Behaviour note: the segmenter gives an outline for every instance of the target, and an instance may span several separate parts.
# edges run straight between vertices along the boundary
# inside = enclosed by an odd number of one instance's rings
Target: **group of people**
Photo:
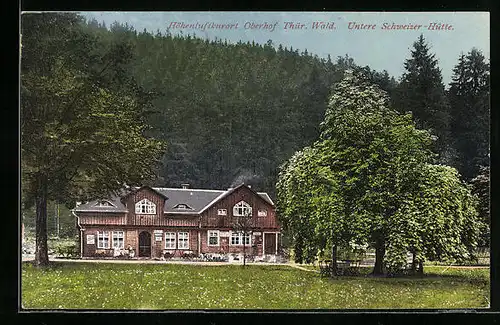
[[[135,252],[131,245],[128,245],[127,249],[125,250],[115,247],[113,251],[113,256],[115,257],[122,256],[126,254],[130,258],[136,257],[135,256]]]

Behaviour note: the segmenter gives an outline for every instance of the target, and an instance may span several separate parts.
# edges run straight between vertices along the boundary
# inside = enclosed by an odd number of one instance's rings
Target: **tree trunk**
[[[243,239],[243,266],[247,265],[246,264],[246,251],[245,238],[245,234],[244,232]]]
[[[376,251],[375,261],[375,265],[373,271],[372,270],[372,275],[383,275],[384,273],[384,269],[383,264],[385,253],[385,242],[382,240],[378,240],[375,247]]]
[[[338,272],[337,271],[337,245],[334,244],[332,247],[332,276],[336,276]]]
[[[302,263],[303,261],[303,246],[302,248],[303,242],[302,237],[299,235],[296,240],[294,244],[294,259],[295,263]]]
[[[413,275],[416,274],[417,264],[417,254],[415,249],[413,249],[412,252],[412,257],[411,272]]]
[[[36,238],[35,261],[35,266],[44,266],[48,265],[49,261],[48,256],[47,233],[47,185],[44,179],[40,181],[40,185],[37,197],[36,198]]]
[[[418,271],[417,274],[419,275],[423,275],[423,261],[419,261]]]

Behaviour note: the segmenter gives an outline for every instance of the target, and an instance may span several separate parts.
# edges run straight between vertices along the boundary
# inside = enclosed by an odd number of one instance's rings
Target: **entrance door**
[[[274,233],[265,233],[264,236],[264,246],[265,244],[264,250],[264,254],[276,254],[276,234]]]
[[[151,235],[148,231],[144,231],[139,234],[139,257],[151,257]]]
[[[224,253],[229,253],[229,238],[227,237],[220,237],[220,243],[221,251]]]

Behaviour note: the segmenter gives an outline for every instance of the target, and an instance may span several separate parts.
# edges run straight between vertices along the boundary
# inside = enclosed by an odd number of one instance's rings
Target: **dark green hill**
[[[93,21],[86,25],[108,42],[125,39],[135,47],[136,57],[129,71],[142,87],[160,94],[154,101],[154,113],[150,115],[150,123],[153,127],[152,134],[168,141],[168,149],[163,159],[163,166],[158,173],[157,186],[178,186],[182,183],[189,183],[193,187],[223,189],[242,182],[249,182],[256,189],[274,194],[277,167],[295,151],[312,142],[319,134],[318,126],[323,119],[330,86],[341,78],[345,68],[354,66],[352,59],[339,58],[336,63],[291,49],[276,46],[270,41],[265,45],[245,43],[230,44],[222,40],[210,41],[190,36],[177,36],[159,33],[137,32],[128,25],[113,24],[109,30]],[[387,73],[383,74],[372,72],[372,77],[387,89],[394,86]]]

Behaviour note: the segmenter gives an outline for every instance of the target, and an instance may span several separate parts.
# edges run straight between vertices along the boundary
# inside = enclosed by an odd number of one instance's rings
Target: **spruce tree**
[[[417,128],[429,130],[433,135],[437,137],[434,148],[439,155],[439,162],[444,163],[449,163],[452,159],[451,147],[449,144],[449,106],[445,92],[441,71],[438,66],[438,61],[434,54],[430,53],[430,49],[422,34],[413,45],[410,58],[406,60],[404,64],[405,70],[401,79],[394,102],[395,107],[402,112],[411,112],[416,123]]]
[[[466,55],[461,55],[457,64],[453,70],[454,73],[450,85],[448,96],[451,107],[451,133],[454,140],[453,143],[458,155],[457,166],[461,173],[466,179],[470,179],[479,173],[480,166],[489,166],[489,65],[481,52],[474,48]]]

